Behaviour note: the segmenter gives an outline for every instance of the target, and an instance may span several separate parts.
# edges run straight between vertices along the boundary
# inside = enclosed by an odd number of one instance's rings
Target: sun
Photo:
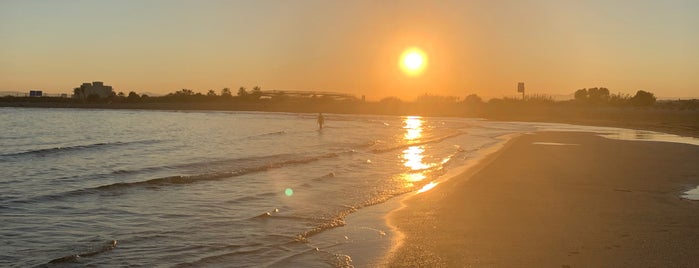
[[[427,57],[425,53],[421,49],[415,47],[404,50],[400,58],[400,67],[406,74],[411,75],[417,75],[423,72],[426,66],[427,62]]]

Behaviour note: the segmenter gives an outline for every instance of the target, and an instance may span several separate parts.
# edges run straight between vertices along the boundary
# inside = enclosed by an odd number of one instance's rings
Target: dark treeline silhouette
[[[424,94],[411,101],[405,101],[395,97],[387,97],[377,101],[365,101],[352,95],[328,92],[263,90],[257,86],[250,90],[241,86],[235,94],[228,88],[217,90],[208,90],[205,94],[189,89],[182,89],[163,96],[150,96],[133,91],[114,93],[102,98],[95,95],[84,97],[63,98],[55,97],[0,97],[0,106],[97,108],[126,109],[197,110],[221,110],[326,113],[339,113],[405,115],[476,117],[496,120],[562,122],[569,123],[651,129],[699,136],[699,100],[657,100],[653,93],[640,90],[633,96],[621,93],[611,94],[609,89],[602,87],[581,89],[574,92],[574,100],[555,101],[553,97],[541,94],[530,94],[523,97],[494,98],[487,101],[475,94],[467,94],[464,98]]]
[[[623,106],[627,105],[640,106],[650,106],[656,103],[656,98],[653,93],[641,90],[637,91],[633,97],[627,94],[618,93],[616,94],[610,94],[610,91],[606,88],[602,87],[598,88],[596,87],[587,89],[583,88],[578,90],[574,93],[575,101],[582,103],[593,105],[604,105]]]
[[[350,95],[307,92],[300,94],[290,91],[270,91],[264,92],[258,85],[249,90],[240,86],[235,96],[229,88],[223,88],[219,90],[209,90],[204,94],[186,88],[161,96],[151,96],[131,91],[126,94],[122,92],[111,92],[108,96],[104,97],[94,94],[82,96],[77,88],[72,98],[46,97],[24,97],[8,96],[0,97],[1,102],[46,102],[75,103],[113,104],[126,103],[180,103],[184,105],[202,103],[239,104],[264,104],[268,108],[270,104],[283,105],[308,104],[327,105],[341,107],[348,104],[367,106],[376,111],[385,111],[391,114],[397,113],[392,111],[407,111],[410,115],[416,111],[422,111],[432,114],[446,114],[463,115],[464,110],[486,110],[490,108],[523,107],[541,106],[600,107],[612,106],[617,107],[648,107],[685,110],[699,109],[699,100],[670,100],[658,101],[653,93],[642,90],[638,90],[634,96],[622,93],[611,94],[609,89],[602,87],[585,88],[575,91],[573,100],[556,101],[550,96],[542,94],[530,94],[520,98],[511,97],[495,98],[485,101],[479,96],[475,94],[466,95],[463,99],[455,96],[444,96],[427,94],[421,95],[412,101],[405,101],[395,97],[387,97],[376,102],[364,101]],[[340,95],[344,97],[340,99],[333,95]]]
[[[77,88],[73,98],[43,97],[16,97],[10,96],[0,97],[3,102],[42,102],[111,104],[128,103],[171,103],[194,104],[201,103],[246,104],[270,104],[283,105],[306,104],[329,105],[340,107],[347,104],[352,104],[373,107],[369,109],[377,112],[393,114],[397,111],[411,113],[418,111],[433,114],[463,115],[464,111],[472,111],[513,107],[536,106],[564,106],[579,107],[584,106],[603,107],[607,106],[624,107],[651,107],[669,109],[690,110],[699,108],[699,100],[672,100],[658,101],[653,93],[642,90],[637,91],[633,96],[621,93],[611,94],[609,89],[603,87],[585,88],[574,91],[574,100],[556,101],[550,96],[539,94],[531,94],[521,98],[506,97],[502,98],[493,98],[486,102],[479,96],[475,94],[468,95],[462,99],[454,96],[445,96],[425,94],[419,96],[413,101],[405,101],[395,97],[388,97],[376,102],[359,101],[356,97],[347,98],[340,100],[321,93],[317,94],[309,93],[304,96],[295,95],[279,91],[273,94],[263,92],[259,86],[255,86],[251,91],[241,86],[234,96],[230,88],[224,88],[217,91],[212,89],[203,94],[190,89],[183,89],[161,96],[150,96],[132,91],[127,94],[123,92],[116,93],[112,92],[104,98],[94,94],[86,96],[81,95]]]
[[[234,96],[229,88],[224,88],[220,90],[220,94],[217,94],[215,90],[210,90],[205,94],[200,93],[190,89],[183,89],[161,96],[151,96],[144,94],[139,94],[134,91],[130,91],[128,95],[123,92],[111,92],[105,97],[101,97],[96,94],[91,94],[86,96],[81,92],[79,88],[76,88],[72,100],[73,101],[85,103],[100,103],[104,104],[123,103],[200,103],[209,102],[232,101],[255,101],[261,99],[262,93],[260,86],[256,86],[250,93],[244,87],[240,87],[238,93]],[[22,100],[28,100],[39,101],[36,98]],[[19,99],[13,99],[5,98],[5,100],[21,100]],[[64,98],[63,102],[71,102]]]

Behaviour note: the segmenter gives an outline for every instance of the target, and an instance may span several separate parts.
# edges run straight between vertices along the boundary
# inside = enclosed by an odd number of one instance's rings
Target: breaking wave
[[[111,240],[102,246],[98,248],[88,251],[81,253],[68,255],[63,257],[54,259],[48,262],[48,264],[60,264],[73,262],[77,261],[81,258],[89,257],[103,253],[111,250],[117,247],[117,240]]]
[[[43,157],[52,156],[57,154],[78,152],[82,151],[98,149],[102,149],[120,146],[130,145],[147,144],[152,144],[160,142],[156,140],[146,140],[144,141],[118,142],[100,143],[88,144],[84,145],[80,145],[61,147],[56,147],[20,152],[0,155],[0,157],[14,158],[27,156],[38,157]]]
[[[90,188],[76,190],[54,194],[41,196],[38,198],[44,200],[47,199],[54,200],[70,196],[77,196],[92,193],[97,193],[105,191],[143,187],[147,188],[174,185],[182,185],[208,181],[212,181],[238,177],[250,173],[259,172],[291,165],[295,165],[308,163],[339,156],[341,154],[335,153],[328,153],[320,155],[308,157],[300,157],[296,155],[280,155],[269,157],[264,157],[241,159],[234,162],[251,163],[258,163],[258,165],[246,166],[241,167],[234,170],[190,175],[182,175],[163,177],[141,181],[129,182],[121,182]],[[270,158],[279,160],[269,162],[261,161]],[[27,202],[27,200],[23,200],[19,202]],[[124,173],[128,171],[118,171]],[[227,160],[228,163],[233,160]]]

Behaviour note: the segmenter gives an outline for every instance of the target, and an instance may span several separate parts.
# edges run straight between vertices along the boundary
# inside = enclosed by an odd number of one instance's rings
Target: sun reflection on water
[[[417,116],[407,116],[404,121],[404,129],[406,129],[406,133],[404,135],[404,139],[409,143],[417,140],[422,137],[422,127],[423,121],[421,117]]]
[[[428,163],[424,163],[423,160],[425,157],[425,146],[421,145],[419,146],[410,146],[403,150],[402,153],[403,165],[409,169],[398,177],[404,183],[404,187],[409,188],[415,187],[417,183],[427,179],[426,170],[433,165]],[[424,120],[418,116],[408,116],[403,120],[405,132],[403,136],[403,141],[408,144],[419,142],[422,137],[423,126]],[[434,187],[433,183],[424,186],[417,192],[423,192]]]
[[[424,157],[423,155],[425,149],[421,146],[411,146],[404,150],[403,153],[404,165],[414,170],[421,170],[431,167],[422,161]]]
[[[425,185],[419,190],[418,189],[418,193],[422,193],[430,190],[434,188],[438,183],[435,182],[431,182]]]
[[[408,182],[418,182],[423,180],[427,177],[424,174],[420,173],[406,173],[401,175],[402,179]]]

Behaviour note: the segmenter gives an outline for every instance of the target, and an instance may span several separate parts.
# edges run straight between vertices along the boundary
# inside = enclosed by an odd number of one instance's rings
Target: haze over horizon
[[[248,88],[336,91],[366,96],[370,101],[392,96],[408,100],[422,94],[464,96],[474,93],[484,97],[516,96],[516,82],[525,82],[529,94],[568,95],[581,88],[606,87],[611,91],[632,94],[638,90],[650,91],[659,97],[699,97],[699,52],[699,1],[680,0],[658,1],[465,1],[235,1],[12,1],[2,0],[0,7],[0,91],[22,91],[41,89],[49,93],[69,93],[83,82],[102,81],[118,90],[165,94],[186,88],[199,92],[244,86]],[[400,54],[410,47],[419,47],[428,59],[425,69],[417,76],[406,75],[398,65]]]

